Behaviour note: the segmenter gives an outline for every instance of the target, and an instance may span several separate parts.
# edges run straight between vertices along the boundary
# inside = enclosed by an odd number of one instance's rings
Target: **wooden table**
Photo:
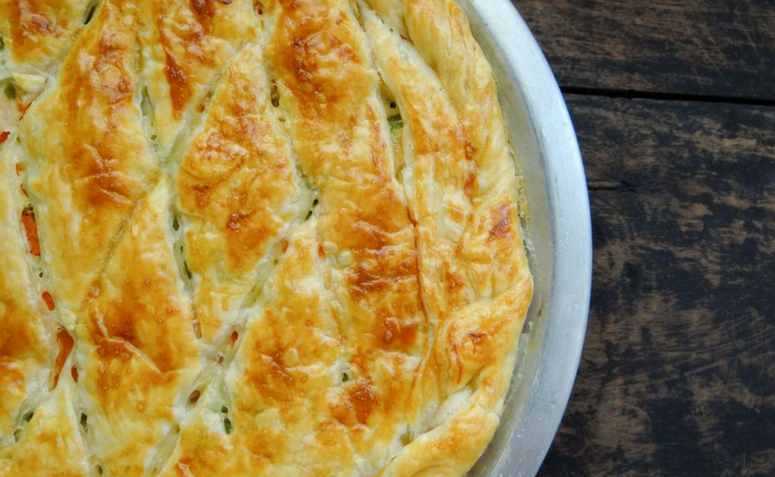
[[[771,0],[513,0],[542,46],[564,92],[578,135],[587,172],[592,207],[595,254],[593,295],[585,350],[574,392],[560,430],[539,476],[775,476],[775,3]]]

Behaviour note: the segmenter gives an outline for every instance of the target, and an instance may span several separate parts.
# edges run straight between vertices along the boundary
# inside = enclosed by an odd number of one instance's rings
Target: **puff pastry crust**
[[[521,235],[520,181],[489,64],[474,39],[462,9],[449,0],[0,0],[0,311],[0,476],[179,477],[240,476],[462,476],[475,464],[495,432],[515,364],[518,341],[532,294],[532,281]]]

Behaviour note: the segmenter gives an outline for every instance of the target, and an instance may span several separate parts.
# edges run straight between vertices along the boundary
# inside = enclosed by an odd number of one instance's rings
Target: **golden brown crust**
[[[78,428],[79,424],[75,412],[75,390],[74,383],[70,377],[65,377],[41,405],[36,408],[24,430],[18,434],[18,441],[5,447],[0,447],[0,475],[7,476],[40,477],[86,477],[92,475],[84,442]]]
[[[108,475],[145,476],[145,463],[152,458],[154,449],[175,424],[173,406],[190,386],[201,369],[190,304],[178,277],[168,230],[167,208],[170,198],[166,183],[162,179],[141,202],[100,278],[92,284],[76,329],[77,360],[80,365],[78,386],[89,423],[88,438],[95,455]]]
[[[496,429],[516,357],[516,347],[533,288],[520,233],[518,179],[490,68],[472,36],[462,11],[453,0],[102,0],[87,25],[71,21],[85,3],[1,0],[16,10],[34,7],[63,28],[62,36],[27,36],[0,53],[0,81],[14,82],[20,97],[0,103],[0,139],[0,239],[11,252],[0,259],[0,323],[0,476],[64,475],[169,477],[334,475],[339,476],[462,476],[476,462]],[[11,36],[10,15],[0,13],[0,31]]]
[[[526,259],[520,243],[516,176],[505,139],[505,130],[489,67],[474,43],[462,11],[453,1],[407,1],[405,22],[412,43],[404,40],[372,13],[364,11],[364,21],[381,74],[401,106],[405,124],[403,138],[407,189],[416,219],[423,288],[429,313],[437,320],[435,343],[422,369],[427,384],[420,384],[420,407],[432,408],[440,401],[454,402],[461,392],[474,391],[466,400],[447,412],[444,432],[432,431],[417,438],[386,470],[386,475],[459,475],[473,465],[494,432],[503,397],[507,389],[516,343],[533,290]]]
[[[0,339],[0,437],[0,445],[11,438],[17,427],[22,424],[22,416],[33,408],[24,404],[37,393],[47,389],[50,376],[50,364],[53,359],[52,352],[46,345],[50,338],[44,322],[45,308],[28,269],[29,248],[24,238],[21,221],[24,207],[19,181],[15,172],[15,157],[8,148],[0,152],[0,241],[3,245],[3,251],[0,255]]]
[[[28,180],[32,197],[40,204],[36,209],[43,246],[43,256],[51,275],[54,295],[65,313],[70,314],[79,308],[91,283],[104,265],[113,245],[146,188],[147,178],[154,172],[155,164],[140,123],[141,115],[135,100],[137,77],[134,64],[138,49],[133,28],[135,17],[123,14],[114,4],[105,3],[64,61],[58,82],[33,105],[20,126],[20,136],[29,153]]]
[[[90,0],[0,0],[0,35],[3,39],[4,49],[8,49],[8,55],[11,68],[31,71],[40,70],[49,72],[55,68],[63,55],[71,46],[74,38],[83,27],[91,10]]]
[[[203,339],[210,343],[219,334],[221,339],[232,331],[227,328],[235,323],[238,310],[257,278],[258,266],[278,243],[280,238],[307,208],[293,163],[290,146],[271,105],[270,87],[263,69],[260,49],[248,47],[239,55],[216,90],[204,124],[186,152],[177,174],[178,202],[186,245],[185,255],[188,266],[196,278],[194,298]]]
[[[206,96],[218,74],[227,67],[242,46],[256,37],[258,24],[250,0],[138,0],[135,4],[141,24],[139,35],[141,40],[144,83],[150,101],[154,106],[152,111],[147,112],[161,155],[167,156],[186,125],[192,125],[207,105]]]

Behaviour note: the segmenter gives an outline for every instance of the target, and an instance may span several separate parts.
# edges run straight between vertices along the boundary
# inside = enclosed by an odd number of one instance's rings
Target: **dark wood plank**
[[[617,99],[586,96],[567,97],[578,133],[590,183],[595,251],[593,296],[588,334],[580,372],[563,424],[541,472],[540,476],[774,476],[775,467],[775,107]]]
[[[563,87],[623,90],[775,100],[775,2],[771,0],[669,0],[647,1],[597,0],[512,0],[535,34]]]

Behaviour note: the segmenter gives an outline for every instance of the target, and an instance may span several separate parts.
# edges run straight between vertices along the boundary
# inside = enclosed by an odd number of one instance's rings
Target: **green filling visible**
[[[391,134],[396,135],[400,133],[402,129],[404,124],[401,116],[398,114],[388,118]]]
[[[7,98],[12,100],[16,99],[16,89],[12,84],[8,84],[5,88],[4,92]]]
[[[193,274],[189,267],[188,263],[185,260],[184,262],[184,271],[189,280],[193,279]]]
[[[87,7],[86,13],[83,22],[85,25],[90,23],[93,17],[97,7],[97,2],[91,2]]]

